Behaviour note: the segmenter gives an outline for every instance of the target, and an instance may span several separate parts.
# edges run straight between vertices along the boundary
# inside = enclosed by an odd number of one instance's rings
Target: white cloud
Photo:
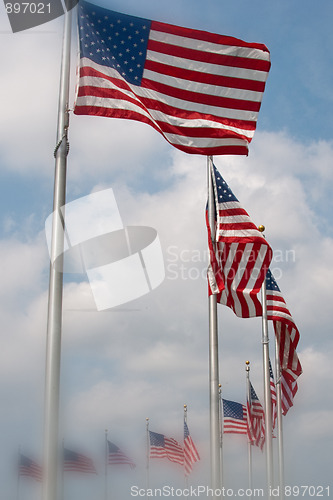
[[[16,238],[9,238],[0,241],[0,257],[2,264],[2,286],[0,292],[2,305],[15,310],[19,304],[22,307],[25,303],[29,304],[34,295],[39,292],[41,286],[44,280],[45,265],[48,263],[47,259],[45,243],[40,239],[43,234],[36,237],[38,238],[28,241],[21,241]]]
[[[6,44],[6,50],[1,52],[1,64],[4,69],[1,81],[1,93],[5,98],[2,105],[1,136],[1,155],[3,167],[20,173],[37,172],[43,175],[49,171],[48,166],[53,164],[52,160],[57,122],[58,85],[60,66],[54,63],[60,58],[59,47],[61,38],[60,31],[46,34],[36,32],[2,35],[2,44]],[[50,23],[51,29],[58,24]]]
[[[311,441],[314,441],[319,439],[323,439],[325,440],[333,438],[332,422],[333,414],[333,410],[320,410],[316,411],[312,411],[308,412],[300,418],[299,424],[300,428],[298,433],[303,436],[308,436]]]

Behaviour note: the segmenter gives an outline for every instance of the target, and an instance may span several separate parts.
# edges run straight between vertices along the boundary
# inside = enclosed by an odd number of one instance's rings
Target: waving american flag
[[[185,475],[188,476],[192,470],[192,467],[194,463],[200,460],[200,457],[196,447],[190,435],[188,427],[186,422],[184,419],[184,459]]]
[[[265,441],[265,416],[263,408],[255,391],[251,383],[250,384],[250,398],[247,402],[248,428],[249,438],[251,443],[259,447],[263,450],[263,448]]]
[[[180,465],[184,465],[184,452],[183,448],[175,439],[166,437],[162,434],[156,433],[149,430],[150,450],[150,458],[166,458],[173,462],[179,463]]]
[[[126,455],[118,446],[113,443],[109,441],[107,441],[108,459],[108,464],[111,465],[128,464],[131,468],[135,468],[135,464],[133,460]]]
[[[207,219],[208,239],[210,251],[210,265],[208,271],[208,277],[210,292],[218,295],[218,301],[229,307],[240,317],[247,317],[260,316],[262,312],[261,304],[257,296],[260,291],[272,258],[272,250],[263,236],[251,220],[248,214],[241,206],[239,202],[217,169],[213,165],[212,176],[215,205],[215,233],[212,238],[210,227]]]
[[[247,411],[246,406],[240,403],[224,399],[222,400],[223,406],[223,433],[248,434]]]
[[[19,476],[31,477],[32,478],[38,481],[42,481],[42,468],[35,461],[24,455],[20,454],[19,459]]]
[[[266,279],[267,319],[272,320],[279,347],[279,354],[281,369],[281,381],[282,410],[285,415],[293,404],[293,400],[298,388],[297,383],[297,379],[303,371],[296,350],[300,337],[299,332],[278,286],[277,283],[270,270],[268,269]]]
[[[277,395],[276,388],[271,362],[269,361],[270,382],[271,401],[272,415],[272,429],[276,428],[275,427],[277,416]]]
[[[248,145],[253,136],[270,66],[270,53],[264,44],[248,43],[235,38],[192,29],[185,28],[111,11],[80,0],[78,14],[80,41],[80,63],[79,86],[74,114],[80,114],[131,119],[147,123],[163,135],[168,142],[177,148],[186,152],[206,155],[219,154],[248,154]]]
[[[64,471],[70,471],[86,473],[97,473],[92,459],[82,454],[68,449],[63,449],[63,465]]]

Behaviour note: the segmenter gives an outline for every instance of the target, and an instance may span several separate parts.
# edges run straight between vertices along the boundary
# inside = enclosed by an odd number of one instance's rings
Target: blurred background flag
[[[296,350],[300,337],[299,332],[274,277],[268,268],[266,279],[267,320],[272,320],[278,344],[279,352],[279,358],[281,370],[281,381],[282,412],[285,415],[293,404],[293,400],[298,388],[297,383],[297,378],[302,374],[302,368]]]
[[[122,464],[128,464],[131,468],[135,468],[135,464],[133,460],[128,457],[125,453],[120,450],[118,446],[117,446],[113,443],[109,441],[107,441],[108,449],[108,463],[109,465]]]
[[[252,444],[258,446],[262,450],[264,445],[265,439],[265,417],[263,408],[255,391],[251,383],[250,384],[250,400],[247,401],[248,427],[248,432],[249,438]]]
[[[30,477],[38,481],[42,481],[42,468],[34,461],[28,457],[24,455],[20,454],[19,459],[19,476],[23,476]]]
[[[150,458],[166,458],[173,462],[179,463],[180,465],[184,465],[184,451],[182,447],[176,440],[172,438],[168,438],[162,434],[156,433],[149,430],[150,450]]]
[[[277,413],[277,395],[273,372],[270,360],[269,362],[270,380],[271,397],[272,409],[272,428],[274,429],[276,423]]]
[[[224,399],[223,400],[223,433],[248,434],[247,411],[246,406],[240,403]]]
[[[186,422],[184,419],[184,457],[185,475],[187,476],[191,473],[193,464],[201,459],[196,447],[190,435],[188,427]]]
[[[75,452],[65,448],[64,451],[64,458],[63,456],[64,464],[64,471],[71,471],[87,473],[97,473],[94,465],[92,459],[80,453]]]

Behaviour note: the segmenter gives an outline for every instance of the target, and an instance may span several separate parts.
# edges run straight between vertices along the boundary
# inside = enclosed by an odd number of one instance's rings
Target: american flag
[[[191,473],[192,469],[192,465],[196,462],[200,460],[200,457],[198,452],[190,435],[188,427],[186,422],[184,419],[184,459],[185,475],[187,476]]]
[[[19,475],[33,478],[38,481],[42,481],[42,468],[35,462],[31,459],[21,454],[20,453],[19,460]]]
[[[281,369],[281,381],[282,409],[284,415],[293,404],[293,400],[298,388],[296,380],[302,372],[302,368],[296,350],[300,336],[298,330],[282,296],[281,292],[270,270],[268,269],[266,279],[267,319],[273,321],[274,328],[279,347],[279,354]]]
[[[110,465],[123,464],[128,464],[131,468],[135,468],[135,464],[133,460],[129,458],[126,454],[119,449],[119,447],[109,441],[107,441],[108,449],[108,464]]]
[[[247,413],[246,405],[229,400],[223,399],[223,433],[248,434]]]
[[[64,471],[71,471],[87,473],[97,473],[95,467],[91,458],[89,458],[82,454],[66,449],[64,449],[63,452],[64,454],[63,459],[63,463]]]
[[[249,438],[251,443],[263,449],[264,444],[265,440],[265,417],[263,408],[255,391],[251,383],[250,384],[250,400],[247,401],[248,427],[248,432]]]
[[[271,401],[272,407],[272,429],[276,428],[275,427],[277,415],[277,395],[273,372],[270,360],[269,362],[270,380]]]
[[[291,406],[292,408],[294,398],[298,390],[298,384],[293,378],[289,376],[288,372],[282,370],[281,377],[281,397],[282,412],[285,416]]]
[[[184,451],[182,447],[175,439],[166,437],[162,434],[156,433],[149,430],[150,448],[150,458],[168,458],[170,461],[175,462],[181,465],[184,465]]]
[[[232,309],[237,316],[245,318],[262,315],[262,309],[261,304],[257,296],[260,290],[272,257],[272,250],[247,213],[242,207],[217,169],[213,165],[212,174],[216,220],[216,231],[214,238],[216,245],[216,250],[213,249],[210,227],[207,218],[208,239],[210,251],[210,265],[208,271],[208,277],[210,292],[218,295],[218,301]]]
[[[170,144],[185,152],[207,155],[226,154],[247,155],[248,143],[252,140],[270,66],[270,53],[264,44],[248,43],[235,38],[158,22],[114,12],[81,0],[79,4],[80,62],[79,85],[74,114],[93,115],[129,119],[145,122],[161,133]]]

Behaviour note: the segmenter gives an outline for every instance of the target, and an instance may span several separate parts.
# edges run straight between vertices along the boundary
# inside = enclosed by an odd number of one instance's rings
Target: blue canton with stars
[[[232,201],[233,202],[238,202],[238,200],[233,193],[218,171],[214,165],[214,172],[216,184],[218,200],[219,203],[223,203]]]
[[[116,453],[120,451],[119,447],[109,441],[107,442],[108,444],[108,449],[109,453],[114,454],[112,453]]]
[[[242,420],[244,418],[243,415],[243,408],[242,404],[228,400],[223,400],[223,412],[225,417],[229,417],[238,419]]]
[[[150,441],[150,445],[152,446],[163,447],[164,449],[165,445],[164,435],[150,431],[149,430]]]
[[[140,85],[142,78],[146,56],[151,21],[146,19],[131,16],[107,10],[84,1],[80,1],[78,13],[79,23],[80,49],[81,57],[86,57],[98,64],[113,68],[118,71],[123,78],[131,84]]]
[[[266,290],[281,292],[270,270],[268,269],[266,276]]]
[[[250,384],[251,400],[257,400],[259,401],[258,397],[252,385],[253,384]]]

